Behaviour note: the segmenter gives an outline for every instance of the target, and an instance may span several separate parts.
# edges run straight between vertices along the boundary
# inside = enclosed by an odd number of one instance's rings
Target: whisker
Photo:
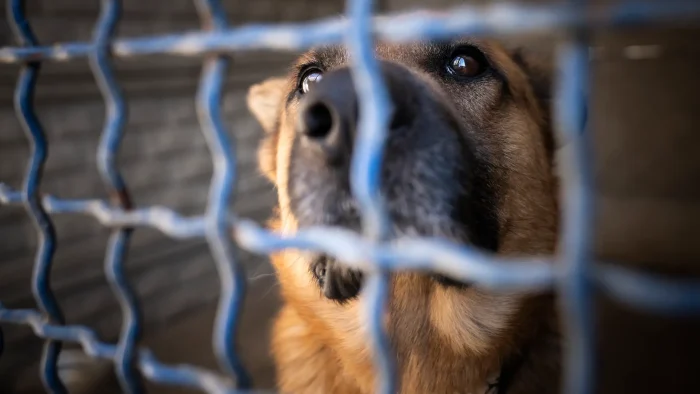
[[[248,278],[248,282],[251,283],[267,277],[275,276],[275,273],[267,273],[265,274],[261,274],[251,277]]]

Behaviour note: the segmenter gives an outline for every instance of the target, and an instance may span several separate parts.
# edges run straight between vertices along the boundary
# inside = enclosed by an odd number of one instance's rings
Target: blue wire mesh
[[[134,394],[142,391],[142,379],[162,384],[186,386],[210,393],[232,393],[247,390],[252,384],[237,355],[234,338],[246,284],[243,269],[235,257],[236,245],[261,254],[288,248],[321,251],[369,273],[365,291],[375,363],[380,375],[377,392],[395,392],[394,366],[389,344],[381,325],[388,285],[388,273],[395,270],[431,271],[491,288],[540,290],[558,287],[562,295],[568,347],[564,393],[590,393],[593,380],[591,291],[594,286],[628,304],[664,314],[700,313],[700,283],[670,281],[619,267],[592,263],[592,184],[590,145],[586,128],[588,57],[587,31],[595,28],[659,22],[699,16],[700,2],[691,1],[627,3],[591,12],[583,9],[585,2],[576,0],[557,6],[521,6],[507,3],[484,8],[460,7],[441,13],[415,12],[372,18],[372,0],[347,0],[347,19],[322,20],[303,24],[254,25],[229,28],[221,4],[215,0],[195,0],[202,25],[201,32],[115,40],[112,35],[119,18],[120,0],[102,0],[102,11],[92,41],[39,46],[25,17],[23,0],[8,1],[9,21],[19,46],[0,49],[0,62],[21,64],[15,99],[16,109],[32,149],[22,190],[14,190],[0,182],[0,204],[23,206],[36,225],[39,239],[31,285],[39,310],[9,309],[0,304],[0,322],[28,325],[45,341],[40,373],[45,387],[51,393],[66,392],[57,374],[56,362],[63,342],[78,343],[90,357],[112,360],[123,391]],[[560,69],[555,115],[556,127],[571,147],[565,174],[562,246],[559,258],[565,263],[553,266],[544,258],[518,259],[517,263],[461,245],[425,239],[386,243],[387,216],[379,198],[378,176],[390,104],[373,55],[372,37],[395,42],[460,35],[487,35],[564,30],[570,35],[559,56]],[[358,234],[339,228],[306,228],[289,237],[269,232],[248,220],[235,218],[228,209],[236,179],[233,141],[229,141],[220,112],[220,101],[227,62],[225,51],[257,49],[300,50],[315,45],[345,42],[350,48],[355,86],[363,99],[358,140],[351,170],[351,189],[361,205],[364,233]],[[124,102],[110,66],[110,58],[136,56],[148,54],[206,56],[197,98],[198,116],[215,165],[207,209],[203,216],[183,217],[165,207],[134,208],[115,162],[127,114]],[[216,262],[222,287],[212,347],[222,367],[234,379],[189,365],[164,365],[147,350],[138,348],[141,324],[139,304],[123,272],[131,231],[138,227],[153,227],[174,238],[206,237]],[[40,123],[33,111],[33,92],[42,61],[59,61],[87,56],[106,103],[107,115],[97,155],[100,171],[111,200],[66,200],[40,194],[40,183],[48,146]],[[118,344],[101,343],[91,328],[65,325],[49,283],[56,238],[49,213],[86,214],[113,230],[105,258],[105,273],[125,317]]]

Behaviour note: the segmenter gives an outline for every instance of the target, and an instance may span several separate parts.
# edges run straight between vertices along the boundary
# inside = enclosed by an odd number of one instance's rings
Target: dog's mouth
[[[314,259],[310,267],[311,273],[316,281],[323,295],[328,299],[343,303],[356,297],[359,293],[361,289],[363,280],[363,274],[360,270],[351,269],[326,255],[320,255]]]
[[[364,276],[362,272],[358,270],[349,268],[340,262],[324,254],[315,257],[310,266],[310,271],[320,289],[323,296],[338,303],[343,304],[357,297],[362,287]],[[431,276],[436,282],[444,286],[460,289],[468,287],[467,283],[457,281],[442,275],[436,274]]]

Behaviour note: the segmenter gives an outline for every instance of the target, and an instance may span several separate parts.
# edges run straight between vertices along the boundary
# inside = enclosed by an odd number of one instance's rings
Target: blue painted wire
[[[236,341],[240,317],[245,295],[246,278],[244,268],[235,255],[236,251],[233,243],[229,225],[230,216],[229,207],[232,200],[236,178],[235,145],[229,138],[221,114],[221,98],[229,60],[222,55],[209,57],[205,60],[196,101],[199,120],[212,156],[214,172],[210,186],[207,210],[204,220],[205,224],[205,234],[216,263],[221,285],[219,302],[213,336],[213,349],[223,370],[236,377],[236,386],[241,389],[250,388],[251,380],[236,351],[237,345]],[[196,5],[204,28],[217,31],[225,28],[227,24],[223,8],[218,0],[197,0]]]
[[[132,204],[126,187],[116,162],[118,152],[123,136],[123,131],[127,115],[127,108],[110,63],[109,45],[119,20],[121,5],[119,0],[102,0],[100,14],[93,37],[94,42],[93,51],[90,56],[90,65],[104,99],[106,108],[106,119],[98,149],[97,158],[98,167],[113,204],[124,210],[129,210]],[[115,373],[118,378],[121,388],[125,393],[136,394],[144,391],[135,365],[136,347],[141,335],[141,318],[138,300],[128,280],[125,270],[125,262],[132,231],[132,227],[120,227],[113,230],[108,243],[104,265],[105,274],[111,288],[121,307],[123,320],[119,339],[114,359]]]
[[[40,68],[40,63],[33,62],[25,64],[20,73],[15,93],[15,107],[20,121],[30,143],[31,149],[31,156],[25,176],[22,194],[23,203],[37,230],[37,247],[32,278],[32,290],[36,303],[47,320],[62,325],[64,321],[59,305],[54,296],[50,284],[52,261],[56,246],[56,239],[53,224],[44,210],[40,200],[39,191],[44,165],[48,155],[48,145],[41,125],[34,112],[33,101],[34,91]],[[64,394],[66,390],[58,375],[57,364],[62,345],[59,341],[47,340],[44,345],[40,368],[40,376],[47,392],[55,394]],[[37,45],[37,41],[26,18],[24,1],[12,0],[8,5],[9,22],[15,36],[20,45],[27,47]]]
[[[564,327],[567,340],[563,389],[563,393],[580,394],[591,394],[595,378],[594,355],[593,284],[592,280],[593,244],[594,190],[590,136],[587,129],[587,119],[589,68],[588,31],[579,27],[570,32],[571,36],[560,50],[559,61],[561,68],[557,86],[558,92],[555,108],[555,122],[562,139],[567,141],[570,148],[564,157],[562,165],[566,172],[563,178],[563,188],[565,195],[563,203],[561,252],[565,273],[560,285],[562,298]],[[586,0],[569,0],[573,12],[585,13]]]
[[[346,33],[346,44],[350,53],[351,70],[356,93],[360,98],[358,128],[350,171],[350,183],[352,194],[358,202],[361,214],[363,233],[372,243],[385,241],[389,235],[389,219],[380,195],[381,169],[388,124],[392,111],[390,99],[382,77],[379,63],[376,59],[371,27],[373,6],[373,0],[348,0],[347,7],[350,25]],[[391,394],[396,393],[395,363],[391,346],[384,325],[390,286],[390,273],[381,267],[380,269],[368,271],[364,286],[364,315],[369,328],[369,339],[376,368],[378,373],[376,385],[378,393]]]
[[[570,8],[554,5],[534,5],[501,4],[484,7],[461,6],[438,13],[405,12],[376,18],[374,28],[377,39],[393,42],[407,42],[425,38],[442,39],[457,36],[545,33],[577,26],[586,26],[592,28],[620,27],[697,19],[700,12],[700,2],[692,0],[668,0],[640,2],[629,1],[606,7],[597,12],[583,13],[572,12]],[[346,19],[333,18],[305,23],[254,24],[214,31],[192,31],[156,36],[113,40],[112,53],[116,56],[122,58],[156,54],[182,56],[194,56],[206,53],[267,49],[290,51],[304,50],[312,46],[342,43],[349,23]],[[29,60],[42,61],[62,61],[89,56],[92,50],[92,43],[71,42],[42,47],[0,48],[0,63],[21,63]]]

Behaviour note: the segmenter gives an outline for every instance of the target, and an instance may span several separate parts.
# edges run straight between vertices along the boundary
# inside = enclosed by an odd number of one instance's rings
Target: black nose
[[[297,124],[297,130],[305,138],[307,148],[316,150],[331,166],[349,165],[355,136],[359,112],[358,100],[349,68],[345,67],[328,73],[309,90],[302,99]],[[400,66],[392,63],[382,62],[381,66],[384,79],[391,101],[393,112],[389,127],[390,133],[411,124],[420,110],[416,96],[422,90],[416,88],[416,83],[407,70]]]
[[[305,136],[310,148],[319,150],[321,155],[332,165],[341,165],[347,163],[352,153],[352,147],[358,115],[357,99],[349,70],[345,68],[330,73],[314,85],[302,100],[298,120],[297,131]]]

